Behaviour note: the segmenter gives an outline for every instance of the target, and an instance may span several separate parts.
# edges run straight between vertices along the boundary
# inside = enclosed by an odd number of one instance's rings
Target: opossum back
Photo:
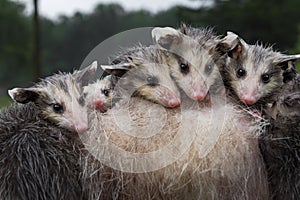
[[[3,111],[0,115],[0,147],[1,151],[0,158],[0,199],[79,199],[80,195],[81,187],[79,183],[79,174],[80,174],[78,162],[79,154],[79,147],[75,145],[74,138],[74,134],[62,128],[60,128],[41,118],[38,109],[34,104],[29,103],[25,105],[15,105]]]
[[[222,199],[262,199],[267,198],[268,192],[264,167],[257,143],[257,133],[263,125],[254,121],[250,122],[245,114],[231,105],[225,106],[218,106],[213,109],[209,108],[195,109],[165,109],[158,105],[136,98],[132,98],[127,107],[119,108],[114,108],[105,114],[93,113],[91,117],[91,126],[87,134],[81,137],[87,148],[98,160],[100,166],[98,170],[94,169],[94,173],[103,174],[103,165],[105,169],[110,169],[112,176],[119,180],[114,187],[119,188],[118,195],[121,199],[145,199],[149,198],[168,199],[207,199],[211,198]],[[98,182],[104,183],[104,180],[94,180],[94,185]],[[104,186],[98,188],[103,193]]]

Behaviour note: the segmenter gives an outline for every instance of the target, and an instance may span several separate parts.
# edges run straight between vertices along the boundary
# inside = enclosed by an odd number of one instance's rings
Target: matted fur
[[[131,173],[119,171],[105,165],[93,157],[86,157],[83,168],[84,191],[90,195],[90,199],[216,199],[268,199],[268,192],[266,176],[263,161],[258,147],[257,134],[264,124],[250,120],[243,112],[228,104],[229,105],[215,108],[214,112],[226,112],[223,127],[218,137],[205,140],[210,137],[208,130],[213,123],[217,123],[220,121],[211,121],[209,108],[201,110],[191,109],[187,115],[188,129],[180,129],[181,117],[180,108],[174,109],[166,109],[165,114],[155,115],[158,121],[166,120],[159,134],[143,139],[127,135],[116,125],[114,112],[118,113],[115,107],[104,114],[94,112],[90,115],[90,130],[81,137],[87,148],[97,156],[97,152],[105,152],[104,140],[108,137],[109,141],[128,152],[142,153],[155,151],[171,142],[178,133],[195,136],[189,149],[174,163],[154,171],[141,173]],[[129,109],[132,119],[132,123],[136,126],[137,133],[142,130],[138,128],[148,125],[149,118],[147,110],[154,112],[159,107],[153,107],[153,103],[133,97],[130,102]],[[107,152],[112,162],[120,162],[117,156],[112,152]],[[160,157],[157,162],[168,158]],[[202,152],[203,148],[210,151]],[[215,142],[209,143],[215,138]]]
[[[155,28],[152,32],[152,36],[161,47],[166,49],[170,52],[166,59],[169,66],[171,74],[177,84],[187,95],[189,97],[194,100],[204,100],[208,92],[215,92],[223,86],[221,77],[219,72],[218,67],[222,65],[224,61],[224,56],[220,55],[216,47],[220,41],[219,37],[214,35],[212,29],[204,28],[195,28],[182,25],[180,29],[177,30],[169,27],[163,28]],[[184,65],[186,70],[181,70]]]
[[[2,111],[0,115],[0,195],[0,199],[10,200],[57,199],[81,199],[80,169],[78,161],[80,157],[79,148],[80,150],[80,143],[76,142],[76,135],[66,129],[59,127],[45,119],[40,109],[34,103],[30,103],[23,105],[14,105]]]
[[[297,76],[291,81],[287,83],[281,88],[280,95],[278,95],[274,104],[271,108],[267,109],[267,115],[270,121],[270,124],[260,140],[261,151],[265,161],[267,169],[271,199],[289,199],[294,200],[299,199],[300,195],[300,76],[297,72]]]

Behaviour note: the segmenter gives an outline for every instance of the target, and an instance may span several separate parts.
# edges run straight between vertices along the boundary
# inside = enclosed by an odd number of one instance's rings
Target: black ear
[[[217,44],[216,49],[220,54],[221,55],[223,55],[227,53],[228,56],[234,59],[237,59],[241,53],[247,49],[248,48],[248,44],[237,35],[231,32],[227,32],[227,36],[225,37]]]
[[[175,46],[180,44],[182,41],[182,33],[181,33],[175,29],[170,27],[167,27],[163,28],[154,28],[151,33],[152,35],[152,37],[155,43],[166,49],[171,49],[175,44]]]
[[[8,90],[9,96],[15,101],[19,103],[25,104],[29,102],[37,102],[35,101],[39,98],[41,91],[42,90],[35,88],[15,88],[11,90]]]
[[[273,63],[279,66],[280,66],[283,72],[283,82],[285,83],[295,78],[297,74],[297,72],[296,68],[294,64],[295,62],[300,60],[300,54],[296,54],[298,55],[282,55],[282,56],[277,58]]]
[[[89,85],[87,84],[89,83],[91,79],[93,79],[98,66],[97,61],[94,61],[92,64],[85,68],[79,71],[75,71],[73,74],[78,82],[81,83],[82,87],[83,86]]]

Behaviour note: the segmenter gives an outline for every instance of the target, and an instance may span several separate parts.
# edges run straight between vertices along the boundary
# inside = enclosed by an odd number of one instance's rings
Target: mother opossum
[[[139,98],[132,98],[120,107],[114,107],[106,113],[92,112],[89,117],[90,128],[85,134],[81,134],[81,138],[85,145],[92,155],[87,157],[83,166],[83,190],[88,194],[90,199],[207,199],[268,199],[268,190],[264,164],[258,146],[257,138],[265,124],[260,120],[249,117],[245,111],[241,110],[230,104],[215,103],[212,107],[200,109],[194,101],[191,105],[182,103],[180,108],[166,109],[161,106]]]

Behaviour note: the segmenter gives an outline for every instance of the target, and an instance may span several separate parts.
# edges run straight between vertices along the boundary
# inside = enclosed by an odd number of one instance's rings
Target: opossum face
[[[180,95],[177,87],[171,77],[168,67],[160,63],[162,62],[155,62],[160,59],[153,58],[147,59],[150,57],[137,57],[129,56],[129,62],[115,65],[107,66],[102,66],[103,69],[114,75],[118,76],[123,75],[118,82],[118,88],[122,88],[123,91],[126,90],[126,93],[133,94],[140,96],[146,99],[162,105],[166,107],[176,107],[180,105]],[[141,52],[141,56],[144,53],[150,53],[148,52]],[[151,56],[155,56],[152,53]]]
[[[203,44],[199,40],[184,34],[172,28],[155,28],[152,32],[152,36],[156,42],[162,47],[168,49],[170,53],[168,57],[168,64],[170,68],[171,74],[174,79],[178,85],[191,99],[196,100],[203,100],[206,96],[210,88],[215,82],[218,76],[218,68],[216,65],[216,54],[214,54],[214,46],[212,41],[206,43],[208,44]],[[200,34],[207,34],[203,30]],[[208,38],[209,41],[214,39]]]
[[[114,92],[112,87],[111,76],[106,76],[105,78],[101,80],[97,80],[96,82],[84,87],[83,95],[85,96],[85,101],[87,106],[91,108],[93,108],[100,112],[106,112],[108,108],[111,108],[112,103],[112,99],[114,95]]]
[[[282,55],[281,53],[275,52],[269,47],[266,48],[260,45],[248,45],[236,35],[232,33],[228,33],[228,38],[223,41],[223,45],[227,44],[228,56],[225,66],[225,70],[229,80],[231,88],[242,102],[248,105],[252,105],[260,101],[267,102],[272,95],[283,85],[283,71],[290,67],[293,61],[299,59],[297,55],[293,56]]]
[[[85,105],[85,101],[82,95],[81,95],[83,83],[87,80],[89,75],[96,71],[97,67],[97,63],[95,61],[92,65],[81,71],[76,71],[72,74],[60,73],[46,78],[32,87],[26,88],[16,88],[9,90],[9,94],[13,99],[19,103],[25,104],[29,102],[34,102],[41,110],[42,115],[47,119],[66,129],[80,133],[85,131],[88,127],[87,117],[87,113]]]

